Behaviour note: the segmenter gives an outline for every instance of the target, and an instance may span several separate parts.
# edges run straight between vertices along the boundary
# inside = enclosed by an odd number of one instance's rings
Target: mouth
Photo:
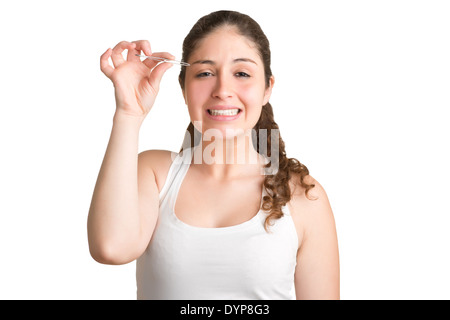
[[[207,109],[208,114],[212,116],[228,116],[230,117],[238,115],[242,110],[238,108],[231,108],[229,109]]]
[[[232,121],[238,119],[241,115],[243,110],[237,107],[233,106],[215,106],[208,109],[206,110],[206,114],[208,118],[214,121]]]

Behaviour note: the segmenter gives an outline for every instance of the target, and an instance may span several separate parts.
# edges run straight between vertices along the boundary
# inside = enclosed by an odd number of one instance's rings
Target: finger
[[[139,57],[136,56],[136,54],[141,54],[141,50],[142,51],[144,55],[148,55],[149,56],[152,54],[150,45],[149,41],[145,40],[140,40],[136,41],[131,42],[137,46],[135,46],[135,50],[129,51],[128,52],[127,60],[130,61],[130,60],[135,61],[140,61]]]
[[[110,65],[108,60],[111,55],[112,51],[112,49],[110,48],[108,48],[105,53],[102,54],[100,58],[100,68],[103,73],[109,78],[111,78],[114,68]]]
[[[156,92],[159,90],[159,86],[162,78],[166,71],[173,66],[171,63],[165,63],[163,62],[158,65],[153,69],[151,74],[149,78],[149,84],[153,87]]]
[[[137,40],[139,41],[134,41],[132,42],[136,44],[136,49],[140,54],[141,50],[145,55],[150,56],[152,55],[151,47],[149,41],[147,40]]]
[[[132,43],[132,47],[128,49],[127,57],[127,61],[133,61],[140,62],[140,58],[136,55],[140,54],[140,50],[141,51],[138,47],[137,43],[135,41],[133,42]]]
[[[157,57],[166,58],[164,59],[174,60],[175,58],[175,56],[167,52],[156,52],[152,54],[152,56]]]
[[[158,57],[166,59],[173,60],[175,59],[175,56],[167,52],[157,52],[155,53],[154,53],[150,56]],[[153,69],[160,61],[149,59],[145,59],[143,62],[145,65],[151,69]]]
[[[114,66],[116,68],[125,62],[124,58],[122,54],[125,49],[130,49],[136,45],[126,41],[121,41],[112,49],[112,53],[111,58],[113,62]]]

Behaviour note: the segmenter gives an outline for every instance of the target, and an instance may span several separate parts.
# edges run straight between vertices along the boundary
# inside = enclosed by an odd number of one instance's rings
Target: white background
[[[216,10],[230,9],[249,14],[259,22],[271,42],[273,59],[272,68],[276,81],[271,101],[289,156],[299,158],[327,191],[335,214],[340,246],[342,299],[450,299],[450,255],[449,152],[450,62],[450,6],[448,1],[297,1],[71,1],[2,1],[0,5],[0,137],[1,141],[0,192],[0,299],[136,299],[135,264],[109,266],[97,264],[89,255],[86,232],[86,221],[93,189],[109,137],[115,105],[112,84],[99,70],[99,57],[108,48],[123,40],[149,39],[154,51],[169,51],[180,59],[182,40],[199,17]],[[175,66],[165,75],[157,102],[141,130],[140,150],[156,148],[178,151],[189,119],[177,80],[179,70]]]

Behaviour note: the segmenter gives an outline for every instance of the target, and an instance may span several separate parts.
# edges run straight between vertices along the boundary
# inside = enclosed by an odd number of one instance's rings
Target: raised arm
[[[147,55],[152,55],[149,41],[123,42],[118,43],[114,49],[108,49],[101,57],[100,62],[101,70],[113,83],[115,90],[116,106],[110,138],[94,190],[88,217],[88,237],[90,253],[95,260],[101,263],[112,264],[122,264],[130,262],[140,256],[145,249],[152,235],[158,214],[158,189],[152,168],[142,164],[142,157],[138,155],[138,140],[141,124],[153,105],[159,89],[159,84],[164,73],[172,65],[167,63],[157,64],[157,62],[149,59],[142,61],[135,55],[142,51]],[[165,53],[156,53],[153,55],[170,59],[175,59],[172,55]],[[122,52],[128,50],[127,60],[123,58]],[[114,67],[107,61],[111,57]]]

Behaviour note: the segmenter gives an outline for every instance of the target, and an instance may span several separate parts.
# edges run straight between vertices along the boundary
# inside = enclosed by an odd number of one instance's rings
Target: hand
[[[100,63],[101,71],[113,82],[115,90],[116,106],[116,113],[138,117],[143,119],[151,109],[158,93],[160,82],[164,73],[172,66],[170,63],[162,63],[149,59],[142,60],[135,54],[140,54],[142,50],[146,56],[152,55],[151,47],[149,42],[145,40],[131,42],[123,41],[117,44],[113,49],[109,48],[100,58]],[[152,54],[155,56],[171,59],[176,59],[171,53],[164,52]],[[128,50],[127,59],[124,59],[122,53],[126,49]],[[114,68],[108,62],[109,57],[111,57]]]

